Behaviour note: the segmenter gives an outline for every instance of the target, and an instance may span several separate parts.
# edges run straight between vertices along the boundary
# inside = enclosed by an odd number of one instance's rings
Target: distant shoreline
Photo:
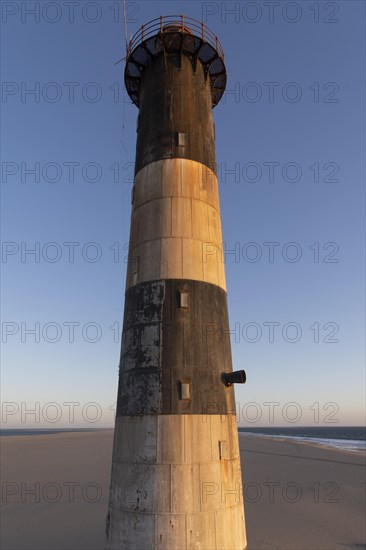
[[[309,427],[270,427],[256,428],[238,427],[239,435],[248,435],[267,438],[274,440],[279,440],[297,443],[306,443],[340,450],[356,452],[362,452],[366,451],[366,428],[362,427],[348,426],[333,426],[327,427],[323,426]],[[0,437],[33,436],[58,435],[66,433],[87,433],[113,431],[113,427],[97,428],[78,427],[80,428],[37,428],[23,429],[17,428],[0,430]]]
[[[56,428],[52,429],[44,428],[34,429],[30,429],[0,429],[0,437],[5,436],[20,436],[43,435],[49,435],[61,433],[76,432],[94,432],[109,431],[115,428]]]

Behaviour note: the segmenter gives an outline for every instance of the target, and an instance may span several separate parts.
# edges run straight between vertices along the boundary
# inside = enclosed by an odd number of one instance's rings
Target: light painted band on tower
[[[147,165],[138,172],[135,179],[133,198],[133,209],[131,221],[130,246],[126,288],[151,280],[166,279],[184,279],[197,280],[217,285],[225,290],[226,286],[217,176],[208,167],[197,162],[185,159],[165,159]]]
[[[110,504],[111,520],[115,523],[114,538],[110,542],[110,548],[136,550],[151,548],[165,550],[172,550],[201,548],[205,549],[218,548],[222,550],[243,549],[247,546],[243,529],[243,508],[242,485],[236,419],[235,415],[170,415],[148,416],[117,418],[115,436],[117,442],[123,439],[125,445],[114,445],[113,470],[115,478],[120,480],[119,486],[112,489]],[[220,454],[220,442],[226,443],[227,455],[223,458]],[[137,524],[136,530],[131,531],[131,522]],[[170,440],[174,433],[174,445]]]

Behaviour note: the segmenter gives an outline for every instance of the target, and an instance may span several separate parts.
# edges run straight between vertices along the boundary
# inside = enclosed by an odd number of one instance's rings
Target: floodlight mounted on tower
[[[220,100],[225,90],[227,80],[223,50],[217,37],[209,27],[203,23],[186,16],[162,16],[142,26],[131,39],[127,47],[125,74],[125,85],[132,102],[139,108],[139,97],[142,73],[145,67],[149,65],[150,61],[157,56],[172,52],[179,52],[190,57],[194,63],[198,61],[203,65],[206,77],[210,79],[212,102],[212,107],[216,106]]]

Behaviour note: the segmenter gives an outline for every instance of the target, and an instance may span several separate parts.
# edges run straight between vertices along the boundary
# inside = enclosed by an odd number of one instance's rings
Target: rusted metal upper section
[[[203,65],[206,75],[210,79],[212,102],[212,107],[216,107],[224,92],[227,81],[223,50],[216,35],[204,23],[185,16],[162,16],[142,26],[131,39],[127,48],[125,74],[125,83],[128,94],[135,105],[139,108],[139,102],[142,72],[152,59],[165,53],[180,52],[192,58],[195,62],[199,61]]]

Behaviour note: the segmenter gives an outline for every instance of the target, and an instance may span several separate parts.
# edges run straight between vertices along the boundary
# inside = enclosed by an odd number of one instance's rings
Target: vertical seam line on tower
[[[210,437],[211,447],[210,452],[211,450],[211,461],[213,462],[212,445],[213,445],[212,434],[212,426],[211,415],[209,415],[210,431]]]

